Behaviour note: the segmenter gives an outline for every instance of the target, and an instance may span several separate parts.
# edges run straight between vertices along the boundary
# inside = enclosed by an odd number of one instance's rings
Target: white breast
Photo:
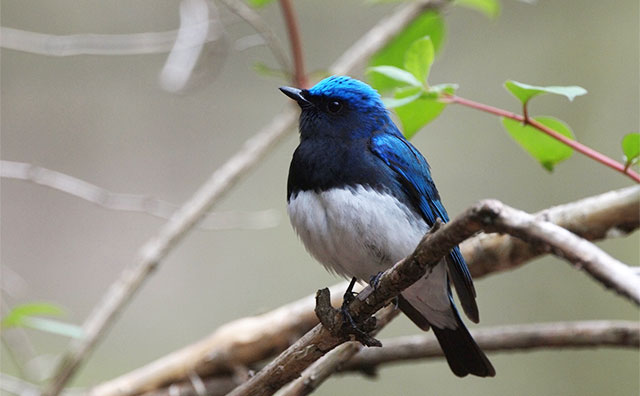
[[[366,281],[372,276],[389,267],[412,252],[428,228],[425,222],[414,215],[405,205],[389,194],[381,193],[360,185],[356,187],[337,188],[318,193],[311,191],[300,192],[289,200],[288,211],[291,222],[309,252],[327,268],[347,277],[353,276]]]

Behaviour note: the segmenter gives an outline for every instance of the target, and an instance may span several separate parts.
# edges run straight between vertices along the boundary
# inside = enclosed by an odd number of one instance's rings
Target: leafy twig
[[[569,139],[535,120],[529,117],[525,118],[524,116],[498,108],[454,95],[445,94],[444,99],[449,103],[455,103],[482,111],[502,117],[509,118],[523,123],[528,124],[546,134],[570,147],[586,156],[627,176],[634,180],[635,182],[640,183],[640,175],[629,168],[627,168],[622,164],[597,151],[574,140]]]

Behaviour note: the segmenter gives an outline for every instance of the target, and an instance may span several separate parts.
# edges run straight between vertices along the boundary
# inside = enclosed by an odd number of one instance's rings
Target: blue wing
[[[432,226],[438,217],[445,222],[449,221],[448,215],[440,200],[439,194],[432,179],[429,166],[426,160],[415,147],[410,144],[397,130],[392,133],[383,133],[374,135],[371,139],[370,150],[395,172],[396,178],[416,211],[420,213],[428,225]],[[477,306],[475,299],[476,294],[467,265],[457,245],[447,257],[449,272],[465,312],[470,319],[477,323],[479,318]]]

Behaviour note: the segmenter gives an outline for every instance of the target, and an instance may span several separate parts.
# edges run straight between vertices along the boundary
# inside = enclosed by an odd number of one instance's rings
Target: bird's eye
[[[340,101],[334,100],[327,103],[327,110],[331,113],[337,113],[341,111],[343,107],[342,103]]]

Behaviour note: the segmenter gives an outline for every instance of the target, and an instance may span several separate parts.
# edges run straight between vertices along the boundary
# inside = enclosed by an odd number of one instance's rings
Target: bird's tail
[[[491,377],[495,376],[495,370],[491,363],[472,337],[456,311],[458,327],[454,329],[440,328],[432,326],[435,335],[443,351],[449,365],[454,374],[461,377],[471,374],[481,377]]]
[[[430,324],[426,318],[413,306],[404,298],[400,295],[399,300],[399,307],[415,324],[425,331],[432,327],[435,335],[442,349],[448,363],[453,373],[459,377],[463,377],[469,374],[475,375],[481,377],[491,377],[495,376],[495,370],[490,361],[474,340],[461,320],[456,308],[452,305],[452,307],[455,317],[457,326],[453,329],[445,328],[440,328]]]
[[[495,370],[486,356],[476,343],[461,320],[453,301],[449,284],[445,262],[443,261],[434,267],[430,273],[405,290],[399,298],[399,307],[415,324],[425,331],[432,327],[451,369],[458,376],[465,376],[471,374],[482,377],[495,376]]]

